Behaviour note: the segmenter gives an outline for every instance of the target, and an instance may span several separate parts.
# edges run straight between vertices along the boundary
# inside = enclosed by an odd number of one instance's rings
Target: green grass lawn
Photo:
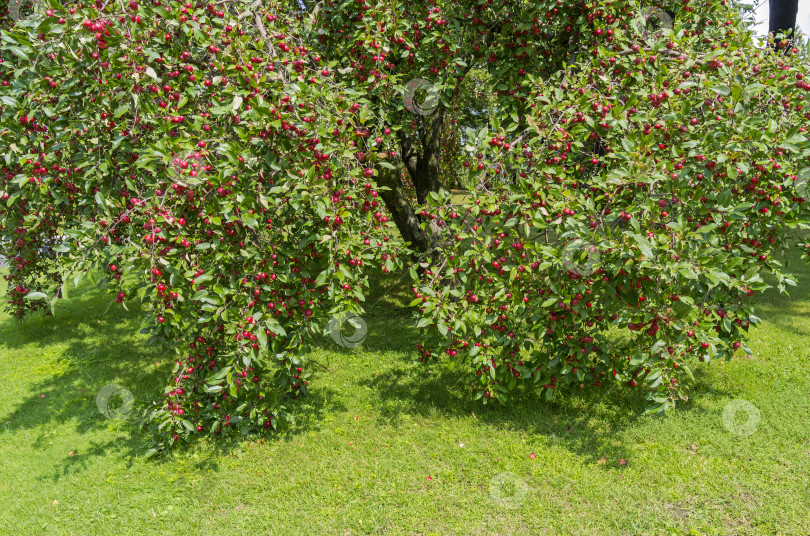
[[[138,311],[110,307],[108,294],[85,284],[56,306],[55,318],[35,317],[22,324],[0,315],[0,363],[4,382],[0,411],[0,534],[19,535],[186,535],[350,535],[359,534],[512,535],[810,535],[810,275],[801,275],[790,299],[771,291],[758,300],[764,325],[751,336],[754,356],[698,368],[691,400],[663,418],[642,416],[644,402],[632,391],[615,388],[545,404],[524,393],[507,407],[483,406],[476,402],[451,363],[427,369],[412,363],[415,353],[405,278],[396,288],[397,275],[376,281],[367,316],[368,336],[362,347],[346,351],[326,339],[316,356],[334,372],[319,371],[313,382],[313,395],[299,403],[296,426],[289,434],[256,441],[221,445],[198,444],[165,459],[142,459],[149,440],[128,420],[109,420],[98,411],[95,396],[106,383],[122,383],[140,403],[156,398],[172,368],[172,356],[150,346],[137,331]],[[734,399],[746,400],[760,411],[760,421],[751,435],[737,435],[724,425],[723,410]],[[738,412],[731,430],[746,422],[747,414]]]

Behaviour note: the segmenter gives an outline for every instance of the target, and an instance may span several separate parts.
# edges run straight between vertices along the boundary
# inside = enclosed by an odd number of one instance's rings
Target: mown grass
[[[108,294],[85,284],[57,306],[54,318],[34,317],[21,324],[0,315],[0,362],[4,390],[0,405],[0,533],[18,535],[173,534],[351,535],[356,534],[489,535],[809,535],[810,527],[810,276],[803,272],[791,298],[769,291],[758,301],[764,325],[752,334],[753,355],[698,368],[696,385],[690,401],[664,417],[642,416],[644,403],[632,390],[616,388],[543,404],[526,392],[506,407],[482,406],[473,400],[464,378],[452,363],[427,368],[413,362],[415,352],[409,311],[408,280],[395,275],[375,281],[367,316],[368,335],[362,347],[346,351],[325,338],[316,358],[334,372],[319,371],[313,383],[314,396],[300,402],[296,425],[289,434],[251,442],[195,445],[164,459],[142,459],[148,440],[130,421],[107,420],[96,407],[96,392],[110,382],[122,384],[142,403],[157,397],[171,369],[171,357],[150,346],[137,332],[138,311],[110,307]],[[755,433],[744,437],[731,432],[722,421],[723,408],[736,399],[747,400],[761,412]],[[732,429],[748,417],[739,411]]]

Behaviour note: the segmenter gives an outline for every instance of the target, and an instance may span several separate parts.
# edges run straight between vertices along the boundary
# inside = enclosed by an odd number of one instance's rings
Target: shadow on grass
[[[602,388],[556,393],[552,400],[546,402],[530,385],[521,384],[507,404],[492,403],[485,405],[475,398],[476,378],[471,370],[458,363],[446,361],[424,365],[411,362],[416,357],[415,344],[419,331],[412,326],[411,308],[401,306],[410,303],[409,283],[391,293],[391,283],[378,285],[375,294],[384,296],[377,306],[369,309],[368,336],[363,345],[364,350],[373,351],[393,349],[403,356],[401,360],[384,366],[384,371],[360,383],[373,389],[378,400],[378,423],[383,426],[400,426],[404,414],[431,420],[438,415],[456,418],[474,418],[482,425],[501,429],[520,430],[551,439],[585,459],[595,462],[602,456],[619,458],[623,448],[615,444],[616,434],[635,425],[642,419],[657,419],[663,417],[643,415],[647,404],[642,391],[624,386],[608,385]],[[705,366],[693,367],[695,382],[690,386],[689,395],[693,399],[724,397],[732,397],[732,393],[710,383]],[[679,403],[671,416],[688,412],[695,417],[708,411],[687,401]],[[334,345],[324,344],[334,351]]]
[[[584,459],[595,462],[602,456],[620,458],[623,450],[614,443],[617,432],[632,427],[642,419],[668,418],[644,415],[646,403],[640,391],[616,386],[605,386],[603,391],[595,389],[578,392],[558,393],[549,401],[541,400],[540,395],[526,385],[519,387],[507,404],[492,403],[485,405],[474,399],[475,387],[475,376],[453,363],[433,363],[430,367],[397,365],[363,383],[375,390],[379,400],[379,425],[400,426],[404,414],[431,420],[438,415],[464,419],[472,417],[486,427],[527,432],[556,441],[558,445],[569,449]],[[731,397],[731,392],[713,386],[708,382],[706,372],[700,368],[694,371],[696,381],[688,393],[696,399],[714,397]],[[676,406],[675,413],[689,412],[696,415],[708,411],[686,402]]]
[[[154,346],[146,346],[146,337],[136,334],[140,313],[133,302],[127,312],[115,303],[109,310],[110,298],[104,291],[82,286],[57,305],[55,317],[33,317],[20,324],[10,319],[0,323],[0,348],[60,349],[59,371],[34,382],[27,397],[3,418],[7,429],[37,429],[39,436],[34,439],[34,448],[45,448],[48,423],[74,423],[78,434],[112,428],[118,436],[104,441],[91,440],[89,447],[66,458],[50,477],[56,480],[85,469],[92,458],[112,454],[127,459],[130,465],[149,448],[150,435],[134,426],[134,417],[122,422],[111,423],[96,407],[95,395],[105,384],[116,383],[131,391],[139,404],[160,399],[175,356]],[[369,331],[363,345],[366,351],[397,350],[404,360],[386,365],[382,373],[361,383],[375,390],[379,401],[380,424],[397,426],[405,413],[430,419],[437,414],[462,418],[473,416],[484,426],[522,430],[552,439],[586,459],[622,454],[614,443],[615,434],[648,417],[643,415],[645,402],[638,390],[606,386],[602,392],[593,389],[554,397],[549,403],[541,400],[529,388],[519,389],[508,405],[484,404],[474,400],[473,374],[456,364],[444,362],[425,367],[403,362],[416,356],[414,346],[418,331],[412,325],[409,306],[411,279],[406,273],[371,278],[371,287],[366,304]],[[319,384],[309,396],[292,406],[297,422],[288,433],[272,436],[266,441],[282,441],[316,428],[323,413],[345,411],[334,390]],[[179,449],[179,454],[193,457],[202,452],[196,462],[200,469],[217,467],[217,460],[245,444],[241,438],[200,441]],[[790,329],[789,319],[798,307],[770,291],[760,302],[763,316],[783,329]],[[711,385],[701,367],[697,367],[690,397],[729,396],[733,394]],[[810,276],[800,275],[800,287],[793,289],[793,298],[810,299]],[[314,343],[317,348],[343,352],[328,336]],[[687,402],[678,406],[675,413],[706,411]]]
[[[408,306],[412,298],[410,291],[412,280],[407,272],[401,273],[377,274],[369,279],[369,289],[363,306],[366,312],[358,316],[362,319],[364,334],[361,341],[363,349],[367,351],[377,351],[413,349],[418,332],[412,325],[413,309]],[[311,341],[312,349],[341,354],[347,357],[352,357],[354,345],[343,346],[328,334]],[[346,322],[340,331],[345,339],[354,341],[355,329]],[[335,335],[339,341],[341,336]]]
[[[689,401],[681,402],[666,416],[644,415],[646,402],[641,391],[623,386],[605,386],[603,392],[593,388],[580,392],[558,393],[547,403],[526,384],[518,389],[506,405],[494,404],[483,405],[474,399],[477,385],[471,370],[453,362],[444,361],[426,366],[398,363],[364,383],[373,389],[379,399],[380,425],[398,426],[405,414],[426,419],[434,418],[438,415],[460,418],[474,417],[482,425],[499,429],[515,429],[540,436],[592,463],[603,457],[617,459],[627,452],[615,441],[620,432],[632,428],[644,419],[683,418],[703,422],[717,419],[717,408],[693,402],[739,397],[732,386],[720,385],[709,371],[715,364],[693,366],[695,381],[690,383],[688,391]],[[795,326],[795,319],[806,312],[806,305],[810,299],[810,275],[794,252],[789,269],[796,277],[797,287],[789,287],[790,297],[773,288],[756,298],[755,311],[762,319],[787,332],[802,336],[807,334]],[[618,465],[599,464],[605,470],[618,470]],[[775,278],[767,277],[768,283],[775,285]]]
[[[2,419],[7,432],[25,429],[35,430],[32,446],[35,450],[45,449],[51,437],[48,431],[53,425],[72,425],[76,433],[81,434],[114,428],[117,437],[107,440],[91,439],[89,445],[64,458],[57,475],[65,476],[83,470],[91,458],[112,454],[132,458],[145,452],[146,439],[130,421],[111,421],[102,414],[96,404],[96,395],[103,386],[112,383],[118,384],[133,393],[136,404],[160,393],[166,373],[153,362],[168,361],[158,348],[147,346],[145,338],[137,335],[138,317],[137,304],[129,304],[130,312],[119,306],[108,307],[112,300],[106,292],[87,285],[69,292],[69,298],[56,303],[54,317],[37,313],[21,322],[9,318],[0,324],[0,349],[22,349],[35,355],[39,352],[52,354],[41,365],[35,360],[29,373],[35,378],[28,389],[28,397],[18,401]]]
[[[0,322],[0,349],[30,352],[34,354],[33,365],[18,374],[36,378],[26,387],[27,396],[10,404],[0,420],[6,431],[33,430],[32,447],[36,450],[46,449],[53,437],[51,431],[55,425],[69,425],[80,435],[106,431],[112,438],[99,440],[97,434],[90,437],[89,444],[64,457],[48,479],[57,480],[84,470],[94,458],[112,455],[124,459],[129,467],[150,448],[151,438],[149,431],[138,427],[141,412],[154,401],[160,401],[174,365],[174,352],[156,345],[147,346],[147,337],[137,332],[141,313],[136,302],[128,303],[129,311],[116,304],[109,308],[110,298],[106,292],[90,286],[81,286],[69,293],[69,298],[57,303],[54,316],[35,315],[20,322],[10,319]],[[324,412],[345,411],[332,390],[321,388],[299,401],[290,403],[297,422],[288,432],[266,437],[265,441],[279,441],[316,428]],[[132,393],[136,406],[121,420],[109,419],[98,408],[96,398],[100,390],[107,384],[117,384]],[[207,452],[198,462],[199,468],[215,466],[217,460],[239,448],[246,440],[239,438],[224,438],[217,442],[195,441],[177,450],[182,455]],[[51,353],[41,366],[35,359],[38,352]],[[111,408],[121,406],[121,397],[110,398]],[[170,458],[155,457],[155,463],[162,463]],[[264,437],[256,434],[247,437],[247,441]]]
[[[800,303],[810,301],[810,275],[797,253],[790,257],[791,263],[788,268],[795,276],[796,286],[787,286],[786,290],[788,294],[780,293],[776,285],[776,279],[772,277],[764,277],[765,281],[775,287],[767,290],[758,299],[755,309],[761,318],[772,323],[780,329],[798,336],[804,336],[805,332],[795,326],[793,320],[802,314],[806,314],[805,310],[800,312]]]
[[[257,433],[246,436],[228,436],[213,440],[206,435],[163,456],[155,456],[150,462],[156,465],[169,465],[177,457],[192,461],[194,469],[198,471],[219,470],[222,460],[260,443],[289,442],[298,435],[317,429],[324,413],[346,411],[345,407],[335,400],[337,393],[330,389],[321,389],[291,407],[297,422],[287,431],[271,436],[264,436]],[[77,450],[71,455],[66,455],[50,474],[39,478],[39,480],[56,482],[84,471],[99,457],[113,456],[124,461],[127,469],[133,466],[137,458],[143,455],[150,446],[150,434],[134,426],[136,418],[112,424],[98,412],[89,417],[99,429],[111,426],[118,437],[101,441],[90,439],[89,445]],[[35,439],[32,446],[36,449],[44,448],[51,437],[43,431]]]

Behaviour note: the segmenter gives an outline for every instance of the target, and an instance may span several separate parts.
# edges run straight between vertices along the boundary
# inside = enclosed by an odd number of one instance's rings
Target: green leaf
[[[743,100],[748,100],[752,96],[760,92],[767,87],[763,84],[759,83],[753,83],[746,86],[743,92],[742,96]]]
[[[632,152],[635,148],[635,146],[632,141],[631,141],[626,137],[622,137],[621,142],[622,145],[626,152]]]
[[[191,301],[196,301],[206,297],[209,293],[207,290],[203,289],[204,290],[199,290],[193,294],[195,295],[191,297]]]
[[[371,115],[370,109],[369,109],[368,105],[364,105],[360,110],[358,114],[358,117],[361,123],[361,124],[365,124],[370,117]]]
[[[268,329],[269,329],[273,332],[282,337],[286,337],[287,335],[286,330],[279,324],[277,319],[270,317],[265,323]]]
[[[686,365],[681,365],[681,368],[685,371],[692,381],[695,381],[693,374],[690,368]]]
[[[644,414],[652,414],[659,413],[666,409],[667,403],[666,401],[660,402],[654,404],[650,404],[646,406]],[[661,382],[659,378],[658,383]]]
[[[257,333],[257,337],[260,345],[263,349],[267,347],[267,336],[264,329],[259,329]]]
[[[320,286],[324,285],[329,274],[327,270],[322,270],[317,277],[315,282],[316,286]]]
[[[642,254],[648,259],[653,260],[655,256],[652,245],[647,238],[642,235],[638,234],[634,234],[632,235],[636,242]]]
[[[3,95],[1,96],[0,97],[0,101],[4,103],[6,105],[12,108],[15,108],[19,106],[17,100],[12,97],[8,95]]]
[[[22,48],[14,46],[3,47],[14,55],[26,61],[30,61],[29,57]]]

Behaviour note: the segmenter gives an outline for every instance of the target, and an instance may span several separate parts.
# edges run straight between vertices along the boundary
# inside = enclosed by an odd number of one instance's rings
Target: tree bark
[[[769,0],[769,33],[775,35],[779,33],[791,33],[795,32],[796,21],[798,10],[798,0]]]
[[[429,244],[424,232],[420,227],[420,222],[401,187],[401,183],[398,171],[382,168],[376,183],[390,189],[379,192],[404,241],[409,242],[414,250],[424,252],[428,250]]]
[[[407,169],[415,186],[417,197],[417,204],[424,205],[430,192],[437,192],[442,187],[439,175],[440,163],[441,139],[443,132],[445,113],[444,106],[440,104],[437,110],[432,114],[423,118],[423,127],[420,133],[422,151],[416,161],[416,165]]]

